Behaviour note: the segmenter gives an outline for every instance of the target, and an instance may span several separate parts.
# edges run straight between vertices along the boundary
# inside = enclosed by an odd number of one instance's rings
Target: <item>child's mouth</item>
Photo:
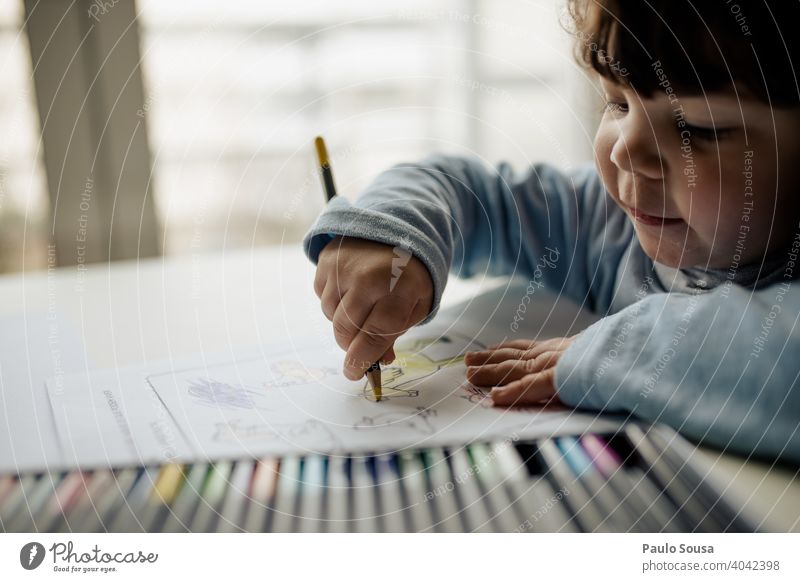
[[[669,226],[678,224],[683,222],[683,220],[679,218],[671,218],[651,215],[630,207],[628,207],[632,216],[637,222],[651,226]]]

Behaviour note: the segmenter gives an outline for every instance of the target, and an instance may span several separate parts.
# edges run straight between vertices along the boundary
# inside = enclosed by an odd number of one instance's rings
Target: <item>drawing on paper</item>
[[[459,334],[450,333],[433,337],[400,339],[395,346],[396,361],[382,368],[382,401],[400,398],[414,398],[419,396],[422,380],[445,368],[462,363],[465,352],[482,349],[486,347],[472,338]],[[364,398],[371,401],[375,400],[371,387],[366,380],[361,391]]]
[[[437,415],[437,410],[423,407],[417,407],[414,412],[409,412],[400,410],[381,413],[376,415],[364,416],[352,426],[354,430],[367,429],[385,427],[395,427],[402,426],[423,435],[431,435],[436,432],[436,428],[432,423],[431,419]]]
[[[270,410],[266,403],[268,398],[265,390],[295,386],[311,386],[328,376],[336,374],[336,370],[330,367],[316,366],[307,366],[295,359],[282,359],[270,363],[269,367],[271,378],[265,381],[259,386],[248,386],[241,384],[225,382],[206,377],[189,380],[187,388],[187,395],[197,403],[208,406],[233,410]]]
[[[196,403],[217,408],[225,408],[235,410],[252,410],[256,409],[269,410],[263,403],[263,394],[257,391],[242,385],[227,383],[208,378],[197,378],[188,382],[187,393]]]
[[[337,370],[331,367],[317,366],[307,364],[295,359],[281,359],[270,363],[269,369],[271,373],[271,378],[263,383],[265,388],[280,388],[294,386],[314,384],[322,380],[327,377],[337,374]]]
[[[484,408],[490,408],[493,406],[492,401],[487,390],[482,389],[468,382],[466,382],[460,386],[458,396],[472,404],[478,405]]]

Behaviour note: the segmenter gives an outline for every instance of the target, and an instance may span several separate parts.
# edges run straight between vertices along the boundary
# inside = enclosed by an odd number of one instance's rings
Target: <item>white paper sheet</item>
[[[22,315],[0,317],[0,428],[0,474],[41,470],[61,464],[63,460],[58,436],[53,421],[45,381],[49,376],[53,390],[62,391],[65,374],[73,374],[86,367],[86,356],[80,334],[63,318],[57,318],[46,312],[33,312]]]
[[[565,410],[494,408],[484,392],[465,381],[464,351],[484,347],[470,337],[451,332],[438,333],[425,328],[403,338],[396,344],[397,361],[383,370],[383,398],[377,403],[366,380],[351,382],[343,379],[339,370],[339,358],[333,359],[329,353],[312,349],[287,352],[273,357],[151,375],[147,380],[166,407],[188,445],[196,454],[211,458],[274,455],[289,453],[346,453],[446,445],[486,439],[535,437],[560,432],[581,431],[593,418]]]
[[[136,465],[148,463],[163,463],[179,458],[191,458],[190,451],[182,439],[175,435],[177,429],[163,405],[147,384],[145,370],[130,370],[126,371],[108,370],[85,375],[70,376],[63,379],[63,389],[57,392],[52,381],[47,382],[56,429],[61,441],[62,454],[61,465],[65,468],[79,467],[84,468]]]
[[[342,353],[314,346],[313,339],[289,348],[260,351],[234,361],[212,363],[200,361],[127,372],[111,371],[64,378],[59,392],[48,384],[58,433],[64,443],[66,465],[86,468],[177,461],[186,462],[292,454],[363,452],[450,445],[490,439],[523,439],[593,430],[612,430],[617,422],[560,408],[494,408],[484,391],[466,382],[463,352],[483,346],[472,334],[442,324],[414,329],[396,343],[397,361],[383,369],[383,401],[375,402],[366,380],[351,383],[340,374]]]
[[[508,409],[492,407],[484,391],[466,383],[463,352],[506,339],[545,337],[574,334],[595,319],[567,301],[542,294],[533,295],[518,332],[508,326],[519,307],[525,287],[502,287],[440,313],[435,323],[413,329],[397,342],[398,362],[383,369],[383,401],[374,402],[366,380],[351,383],[341,375],[343,353],[326,337],[294,338],[290,345],[262,346],[211,359],[203,354],[193,358],[126,370],[109,370],[49,379],[47,388],[62,455],[54,466],[91,468],[182,461],[186,462],[292,454],[364,452],[459,444],[487,439],[521,439],[615,428],[616,421],[563,409]]]

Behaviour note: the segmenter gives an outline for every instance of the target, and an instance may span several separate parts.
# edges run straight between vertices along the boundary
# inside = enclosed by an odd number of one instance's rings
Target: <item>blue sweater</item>
[[[561,357],[556,368],[556,386],[560,400],[576,408],[604,412],[626,412],[648,421],[666,423],[690,438],[736,452],[800,462],[800,326],[800,291],[793,282],[799,272],[800,230],[787,252],[760,265],[733,265],[728,270],[672,269],[653,262],[641,249],[629,218],[608,196],[594,167],[563,172],[546,165],[535,165],[520,176],[504,163],[493,169],[470,157],[435,155],[413,164],[400,164],[380,174],[353,205],[344,198],[334,199],[304,239],[305,252],[314,263],[333,234],[358,237],[407,248],[429,268],[434,285],[434,306],[426,321],[435,315],[450,271],[465,278],[476,274],[519,275],[567,296],[604,318],[581,333]]]

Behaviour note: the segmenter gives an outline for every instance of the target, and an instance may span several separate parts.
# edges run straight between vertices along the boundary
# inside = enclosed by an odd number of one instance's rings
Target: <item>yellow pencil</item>
[[[185,478],[183,465],[177,464],[169,464],[162,467],[156,480],[155,486],[151,491],[151,500],[158,503],[171,504],[174,500]]]
[[[324,190],[328,201],[332,200],[336,195],[336,191],[330,161],[324,140],[321,136],[317,136],[314,143],[317,157],[320,168],[320,173]],[[367,370],[365,374],[374,394],[376,401],[380,401],[382,397],[381,374],[380,362],[374,362]]]

